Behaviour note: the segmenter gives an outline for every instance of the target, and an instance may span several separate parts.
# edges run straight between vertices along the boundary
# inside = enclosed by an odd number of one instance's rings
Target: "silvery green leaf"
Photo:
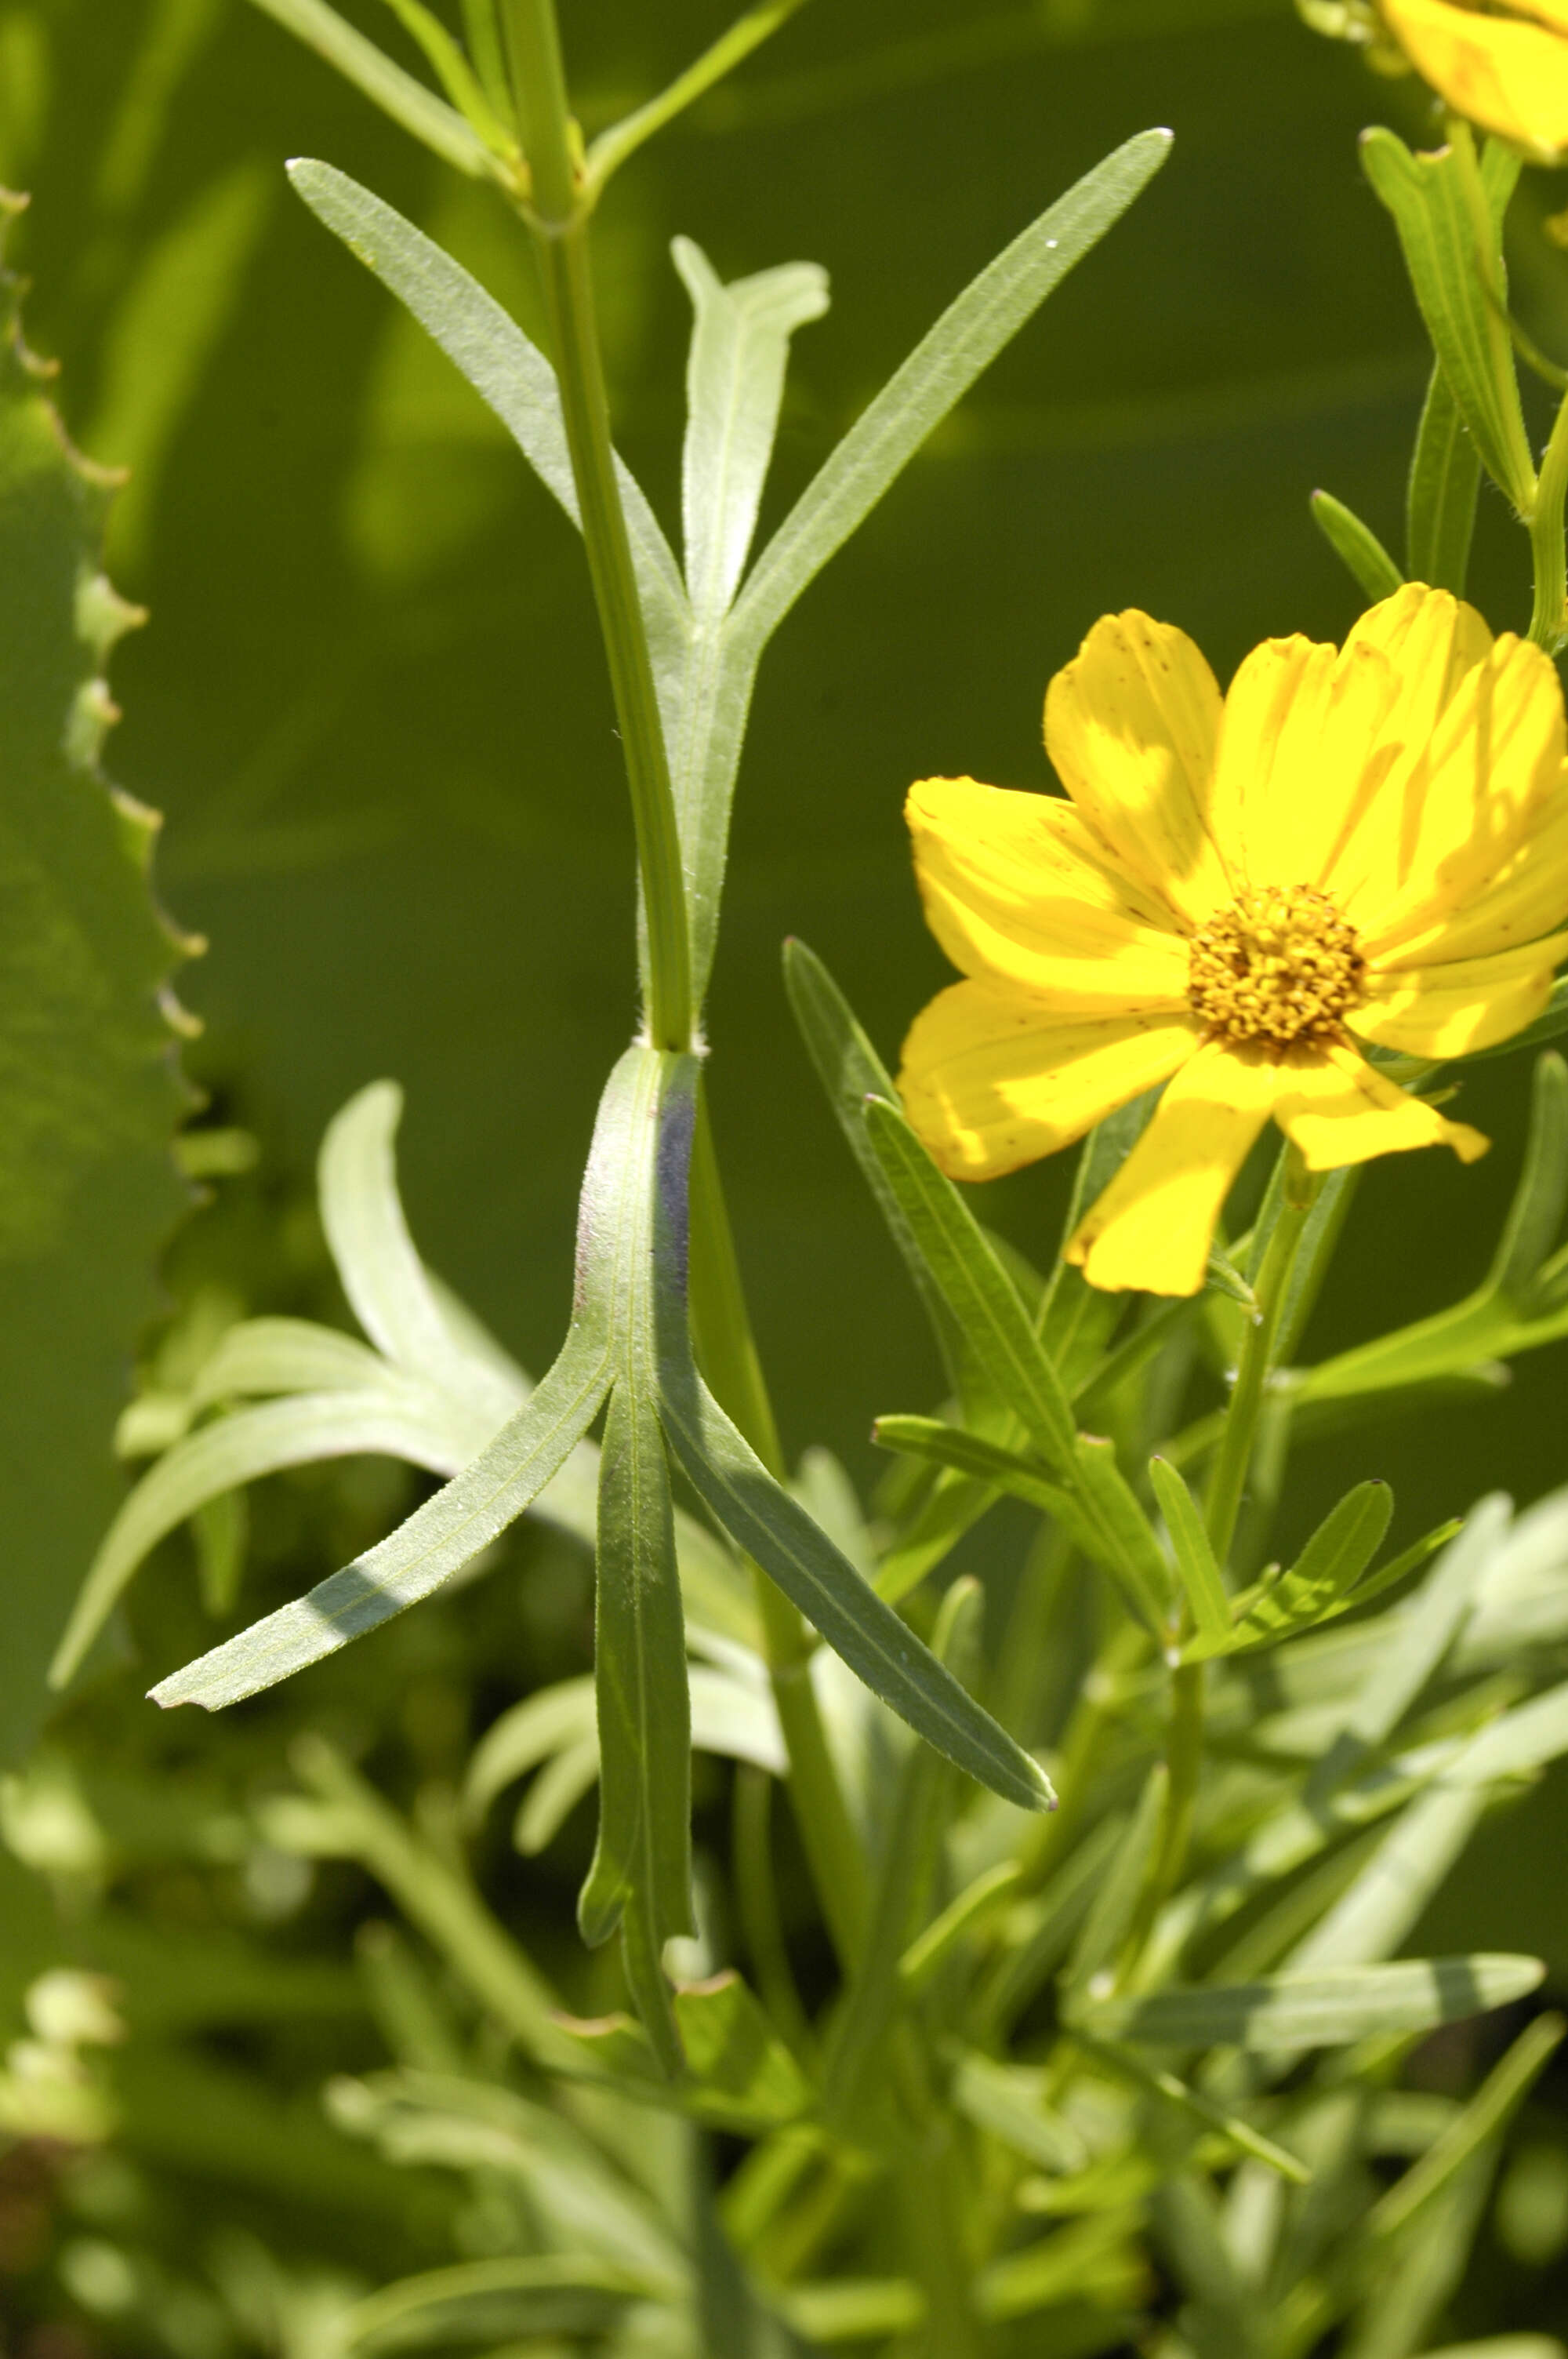
[[[549,364],[492,298],[453,259],[372,193],[327,164],[302,158],[288,166],[291,182],[308,207],[404,303],[509,430],[538,476],[575,523],[580,520],[556,379]],[[615,462],[618,480],[667,743],[673,747],[679,735],[691,620],[678,569],[652,509],[622,462]]]
[[[388,1383],[390,1371],[379,1354],[354,1338],[308,1321],[290,1318],[270,1317],[243,1321],[228,1329],[198,1373],[190,1398],[193,1413],[231,1399],[271,1395],[374,1389]]]
[[[463,1813],[469,1823],[476,1825],[505,1787],[558,1752],[594,1734],[594,1695],[592,1675],[584,1675],[538,1690],[502,1714],[480,1738],[470,1756],[462,1795]]]
[[[1152,1873],[1161,1836],[1169,1780],[1166,1766],[1158,1761],[1147,1774],[1136,1809],[1125,1819],[1112,1861],[1095,1891],[1088,1912],[1064,1973],[1065,1990],[1078,1995],[1095,1990],[1101,1976],[1109,1976],[1132,1924],[1138,1903]]]
[[[439,1588],[526,1509],[559,1468],[598,1410],[607,1381],[602,1343],[575,1328],[560,1357],[526,1404],[477,1458],[390,1536],[317,1587],[165,1680],[150,1694],[163,1707],[191,1701],[215,1711],[276,1683],[336,1650]],[[297,1409],[297,1400],[266,1407]],[[223,1433],[237,1419],[211,1430]]]
[[[970,2049],[956,2057],[949,2090],[953,2105],[966,2119],[1054,2177],[1083,2169],[1090,2159],[1081,2134],[1049,2104],[1049,2073],[1043,2069],[1000,2062]]]
[[[552,2252],[457,2263],[395,2281],[351,2304],[332,2322],[333,2348],[348,2358],[394,2338],[401,2346],[468,2344],[504,2336],[600,2335],[610,2328],[630,2302],[661,2299],[662,2281],[590,2253]]]
[[[1188,2049],[1230,2046],[1251,2049],[1344,2045],[1376,2036],[1418,2032],[1512,2003],[1541,1985],[1546,1968],[1533,1957],[1479,1954],[1270,1976],[1244,1985],[1171,1985],[1146,1995],[1115,1998],[1081,2008],[1083,2027],[1098,2038]]]
[[[81,1591],[49,1675],[52,1686],[68,1682],[142,1561],[158,1542],[207,1503],[265,1474],[300,1464],[356,1453],[386,1454],[446,1475],[464,1462],[465,1447],[439,1402],[385,1376],[378,1387],[293,1396],[247,1408],[187,1435],[149,1469],[127,1497],[101,1545]]]
[[[597,1730],[591,1730],[582,1739],[552,1756],[535,1776],[517,1810],[512,1837],[516,1850],[527,1858],[536,1856],[551,1843],[578,1803],[597,1785],[600,1773],[600,1752]]]
[[[1460,1856],[1490,1799],[1483,1787],[1454,1788],[1445,1783],[1411,1800],[1354,1881],[1291,1953],[1286,1965],[1291,1973],[1372,1963],[1387,1957],[1404,1941]]]
[[[1379,1745],[1392,1733],[1452,1646],[1485,1579],[1489,1560],[1509,1529],[1510,1502],[1495,1495],[1474,1508],[1462,1534],[1444,1550],[1415,1597],[1383,1620],[1383,1639],[1371,1670],[1344,1723],[1345,1736],[1354,1746],[1369,1747]]]
[[[490,1417],[492,1430],[521,1404],[490,1360],[462,1347],[446,1319],[407,1230],[397,1186],[394,1143],[402,1111],[402,1093],[395,1083],[381,1081],[358,1092],[329,1124],[319,1158],[319,1202],[327,1240],[351,1306],[368,1337],[394,1364],[460,1400],[471,1400]]]
[[[791,335],[796,328],[823,316],[828,306],[827,274],[814,263],[786,264],[724,285],[694,241],[677,236],[672,247],[676,266],[693,304],[695,318],[687,367],[687,420],[683,465],[683,510],[687,591],[698,624],[716,623],[730,606],[750,549],[777,426]]]
[[[1156,129],[1134,136],[1097,166],[1006,248],[957,299],[849,430],[762,552],[733,612],[730,627],[738,639],[761,647],[805,588],[856,529],[935,427],[1076,264],[1119,219],[1167,158],[1172,135]]]

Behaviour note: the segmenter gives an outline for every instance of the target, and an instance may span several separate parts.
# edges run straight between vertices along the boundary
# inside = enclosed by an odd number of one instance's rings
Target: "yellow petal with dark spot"
[[[1168,1078],[1198,1047],[1192,1022],[1127,1016],[1079,1022],[1064,1020],[1041,1003],[965,981],[940,993],[916,1018],[905,1042],[899,1087],[908,1118],[942,1169],[954,1178],[976,1180],[998,1176],[1069,1145],[1119,1105]]]
[[[1467,1125],[1450,1122],[1433,1107],[1408,1094],[1350,1049],[1292,1051],[1280,1071],[1275,1118],[1301,1153],[1309,1169],[1324,1172],[1385,1155],[1446,1143],[1465,1163],[1476,1159],[1490,1145],[1484,1136]]]
[[[1203,1285],[1215,1223],[1243,1160],[1270,1115],[1280,1084],[1280,1068],[1264,1053],[1208,1045],[1200,1049],[1173,1080],[1141,1140],[1068,1243],[1066,1259],[1082,1266],[1090,1283],[1107,1290],[1137,1289],[1175,1296],[1194,1295]]]

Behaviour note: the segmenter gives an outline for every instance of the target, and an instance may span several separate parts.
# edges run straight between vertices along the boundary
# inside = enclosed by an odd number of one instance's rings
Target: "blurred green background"
[[[258,1175],[224,1185],[170,1264],[233,1284],[255,1309],[296,1307],[315,1266],[304,1204],[321,1127],[351,1090],[384,1073],[407,1088],[401,1167],[413,1227],[429,1258],[535,1370],[552,1354],[568,1303],[577,1184],[600,1084],[634,1021],[631,835],[607,686],[577,541],[476,396],[287,191],[283,159],[320,155],[365,182],[446,244],[539,333],[525,244],[497,201],[423,156],[244,0],[27,0],[0,7],[0,178],[34,198],[11,249],[31,277],[29,340],[61,363],[60,407],[87,452],[135,471],[112,527],[111,570],[153,619],[115,658],[114,775],[168,816],[157,871],[166,904],[211,945],[181,988],[207,1027],[187,1060],[221,1118],[258,1135]],[[1284,0],[822,0],[622,174],[602,208],[596,247],[618,440],[675,537],[687,309],[666,247],[683,231],[729,276],[805,256],[831,271],[833,311],[797,338],[764,531],[942,305],[1037,211],[1128,134],[1168,124],[1176,148],[1150,191],[1024,332],[787,624],[765,662],[737,806],[730,897],[710,1009],[715,1115],[755,1319],[791,1455],[819,1440],[869,1478],[872,1415],[928,1406],[940,1386],[928,1335],[806,1066],[782,994],[779,945],[795,932],[827,958],[887,1057],[945,969],[918,917],[899,813],[904,787],[932,771],[1040,787],[1044,686],[1101,612],[1135,603],[1191,631],[1222,676],[1265,634],[1340,635],[1360,601],[1309,521],[1307,493],[1325,485],[1400,547],[1403,474],[1427,361],[1390,226],[1358,171],[1357,132],[1377,119],[1423,136],[1425,97],[1305,32]],[[1482,1168],[1400,1158],[1371,1169],[1310,1343],[1314,1357],[1451,1299],[1484,1266],[1518,1165],[1529,1060],[1499,1059],[1466,1080],[1462,1111],[1497,1141]],[[1524,1362],[1498,1404],[1364,1430],[1299,1461],[1286,1542],[1354,1479],[1391,1478],[1407,1534],[1502,1486],[1524,1503],[1564,1480],[1563,1344]],[[1429,1940],[1541,1951],[1568,1977],[1568,1799],[1549,1785],[1461,1875]],[[728,21],[720,0],[563,0],[568,70],[589,129],[654,89]],[[28,1538],[49,1572],[54,1621],[117,1494],[107,1429],[134,1338],[106,1335],[59,1462],[58,1508]],[[1568,264],[1529,232],[1563,190],[1532,171],[1517,202],[1519,305],[1547,349],[1568,353]],[[1523,626],[1530,606],[1524,538],[1484,490],[1472,592],[1496,628]],[[1038,1256],[1053,1248],[1069,1174],[1048,1165],[989,1191],[988,1214]],[[395,1680],[420,1655],[415,1629],[375,1639],[374,1678]],[[386,9],[345,0],[345,13],[414,65]]]

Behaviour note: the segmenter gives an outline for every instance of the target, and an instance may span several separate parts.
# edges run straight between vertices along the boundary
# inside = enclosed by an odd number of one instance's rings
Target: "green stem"
[[[1321,1180],[1307,1172],[1293,1147],[1287,1148],[1282,1199],[1254,1288],[1259,1307],[1245,1337],[1210,1481],[1205,1521],[1216,1558],[1223,1569],[1231,1550],[1295,1259]],[[1178,1883],[1186,1855],[1196,1803],[1204,1750],[1206,1665],[1180,1664],[1173,1673],[1167,1753],[1169,1783],[1154,1867],[1128,1945],[1130,1957],[1141,1951],[1159,1907]]]
[[[867,1882],[865,1863],[823,1726],[809,1670],[816,1639],[799,1612],[758,1567],[752,1571],[771,1681],[789,1766],[789,1789],[809,1867],[841,1964],[848,1968],[859,1954],[866,1924]],[[694,1343],[703,1372],[717,1398],[776,1478],[784,1479],[783,1453],[745,1300],[714,1147],[705,1092],[699,1093],[690,1178],[690,1302]]]
[[[804,5],[804,0],[763,0],[733,25],[665,90],[598,136],[589,150],[584,176],[590,201],[596,201],[608,179],[634,151],[730,71]]]
[[[531,193],[524,211],[534,241],[551,322],[554,355],[586,549],[605,646],[632,799],[647,935],[647,1028],[655,1048],[687,1049],[692,1038],[691,970],[683,865],[665,746],[615,470],[589,265],[587,208],[580,190],[553,0],[508,0],[506,27]]]
[[[1560,404],[1541,464],[1530,527],[1534,580],[1534,599],[1529,637],[1554,656],[1568,635],[1568,568],[1565,564],[1563,510],[1568,489],[1568,397]]]

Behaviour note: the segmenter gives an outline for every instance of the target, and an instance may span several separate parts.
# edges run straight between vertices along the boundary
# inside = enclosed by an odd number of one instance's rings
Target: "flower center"
[[[1362,998],[1365,967],[1355,929],[1326,895],[1306,886],[1246,888],[1229,909],[1216,913],[1192,938],[1187,995],[1191,1007],[1214,1038],[1234,1042],[1258,1040],[1283,1047],[1298,1040],[1321,1041],[1341,1038],[1343,1018]]]

